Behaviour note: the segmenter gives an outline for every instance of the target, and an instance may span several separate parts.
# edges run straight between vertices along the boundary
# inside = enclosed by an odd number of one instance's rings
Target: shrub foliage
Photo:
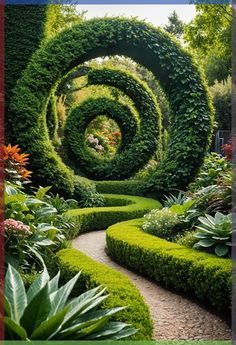
[[[165,191],[177,188],[182,189],[193,179],[197,170],[202,162],[211,137],[213,118],[212,106],[205,82],[201,73],[192,59],[171,36],[161,30],[134,19],[114,18],[104,18],[87,21],[63,31],[44,45],[35,53],[14,90],[14,94],[11,100],[10,120],[17,119],[11,135],[32,157],[32,165],[35,172],[35,180],[54,186],[61,193],[78,196],[95,187],[90,182],[79,177],[75,179],[73,171],[64,164],[56,152],[50,140],[46,122],[46,106],[49,101],[52,88],[74,67],[90,59],[101,56],[118,54],[127,56],[146,67],[156,76],[167,96],[172,112],[169,142],[164,160],[158,165],[157,170],[145,179],[144,183],[140,184],[140,189],[143,193],[155,191]],[[149,146],[140,152],[149,154]],[[142,145],[137,146],[137,152]]]

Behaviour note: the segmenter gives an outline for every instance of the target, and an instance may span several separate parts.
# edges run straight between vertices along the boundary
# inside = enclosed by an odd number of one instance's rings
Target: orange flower
[[[16,160],[14,161],[22,165],[26,165],[28,160],[29,160],[28,156],[30,155],[28,154],[20,154],[16,153],[12,155],[12,159]]]
[[[18,146],[18,145],[13,146],[10,144],[8,145],[1,145],[0,148],[0,159],[4,160],[5,161],[5,165],[8,169],[9,166],[17,172],[21,179],[27,180],[30,176],[33,173],[24,168],[28,163],[29,158],[29,154],[19,153],[21,150]],[[10,172],[6,170],[7,172],[6,174],[7,178],[11,180],[11,177],[14,181],[15,178],[13,174],[13,176],[11,176]]]
[[[20,174],[21,176],[24,180],[28,180],[30,176],[32,173],[32,171],[28,171],[27,169],[23,168],[20,170]]]
[[[11,144],[7,145],[9,146],[1,145],[0,156],[2,159],[7,160],[7,159],[12,157],[12,156],[20,151],[20,148],[17,146],[19,145],[11,146]]]

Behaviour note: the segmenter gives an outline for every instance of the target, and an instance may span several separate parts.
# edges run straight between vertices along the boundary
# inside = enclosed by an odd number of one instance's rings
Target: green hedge
[[[209,303],[219,311],[228,311],[231,305],[231,287],[232,283],[231,279],[232,263],[230,259],[221,259],[209,254],[197,251],[156,237],[145,233],[141,229],[143,219],[136,219],[111,226],[106,233],[108,251],[111,256],[121,264],[135,270],[168,287],[184,293],[194,295],[200,299]]]
[[[118,54],[127,56],[142,64],[156,76],[168,98],[172,112],[169,144],[165,158],[152,176],[146,179],[141,187],[142,191],[149,192],[160,190],[165,191],[176,189],[184,189],[194,177],[203,160],[212,133],[213,111],[205,80],[192,58],[169,34],[146,23],[135,19],[115,18],[100,18],[87,21],[63,31],[42,47],[35,53],[14,90],[14,95],[11,100],[11,105],[9,121],[14,121],[12,136],[17,138],[17,142],[23,150],[31,154],[31,169],[35,171],[34,178],[35,182],[42,184],[55,186],[59,193],[73,195],[75,188],[73,175],[71,170],[67,168],[55,151],[49,139],[45,118],[46,106],[50,96],[51,89],[66,75],[75,67],[86,61],[101,56]],[[84,187],[81,181],[80,190]]]
[[[97,262],[77,250],[71,249],[66,249],[58,252],[57,256],[59,260],[58,260],[62,281],[66,282],[70,279],[77,273],[81,271],[81,275],[74,291],[76,293],[101,285],[107,288],[107,291],[110,295],[104,304],[104,307],[111,308],[119,306],[127,306],[127,309],[117,314],[116,319],[131,324],[140,331],[132,338],[136,340],[151,339],[152,331],[152,323],[148,308],[138,290],[130,281],[128,277],[105,265]]]
[[[129,107],[120,103],[104,97],[94,98],[91,97],[72,109],[68,115],[65,127],[65,134],[64,145],[69,159],[73,161],[73,167],[77,166],[79,171],[82,171],[87,177],[100,179],[116,177],[117,178],[125,172],[126,174],[133,171],[132,165],[127,165],[125,170],[122,164],[121,158],[131,146],[138,126],[137,120],[132,113]],[[85,135],[86,129],[90,122],[99,115],[105,115],[109,118],[113,119],[120,127],[122,134],[122,142],[118,149],[117,154],[114,159],[105,159],[90,150],[85,141]],[[117,170],[114,172],[115,166]],[[130,155],[130,161],[132,158]]]
[[[104,193],[109,194],[109,193],[114,194],[123,194],[134,195],[138,195],[142,196],[142,193],[138,191],[138,187],[142,181],[129,180],[125,180],[123,181],[95,181],[97,191],[100,193]]]
[[[118,222],[130,219],[142,217],[142,216],[150,211],[155,208],[161,208],[162,206],[158,201],[151,199],[135,196],[104,194],[104,196],[106,203],[106,207],[91,208],[87,208],[70,210],[65,213],[65,217],[73,221],[76,225],[73,233],[67,233],[68,238],[73,238],[77,235],[84,232],[94,230],[100,230],[105,229],[109,226]]]
[[[13,89],[34,52],[40,45],[45,34],[44,27],[47,15],[47,6],[39,5],[41,6],[23,5],[7,5],[5,8],[5,73],[6,117],[6,139],[14,144],[17,143],[16,138],[12,138],[12,129],[15,123],[15,120],[9,112],[9,104]]]

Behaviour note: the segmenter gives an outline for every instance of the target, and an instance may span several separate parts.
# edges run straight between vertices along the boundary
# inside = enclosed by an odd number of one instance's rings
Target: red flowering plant
[[[228,143],[224,144],[222,147],[223,152],[224,156],[228,161],[232,161],[233,156],[233,152],[235,151],[236,142],[236,138],[233,138],[229,140]]]
[[[8,145],[1,145],[0,148],[0,160],[4,162],[5,178],[6,180],[12,182],[18,182],[16,181],[25,182],[23,181],[29,180],[29,176],[33,173],[25,168],[28,163],[29,157],[28,159],[29,154],[20,153],[21,149],[17,145],[13,146],[10,144]]]

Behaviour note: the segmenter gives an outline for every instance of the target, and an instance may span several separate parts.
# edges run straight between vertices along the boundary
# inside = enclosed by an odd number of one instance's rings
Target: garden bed
[[[121,264],[148,276],[156,281],[161,283],[167,287],[172,288],[178,291],[194,295],[201,300],[206,301],[216,309],[221,312],[230,310],[231,300],[231,281],[232,261],[229,259],[222,259],[210,254],[197,251],[175,243],[173,243],[145,233],[141,229],[144,219],[136,219],[124,222],[113,225],[107,231],[107,245],[109,253],[113,259]]]
[[[136,340],[151,339],[152,333],[152,322],[148,308],[138,290],[130,281],[128,277],[107,266],[97,262],[77,250],[71,249],[61,250],[57,255],[59,266],[61,273],[61,279],[65,282],[72,278],[77,273],[81,271],[81,275],[79,281],[79,285],[74,289],[77,294],[88,289],[101,285],[105,286],[109,295],[108,299],[104,304],[104,308],[111,308],[119,306],[126,306],[127,308],[115,316],[117,320],[126,322],[139,330],[138,333],[131,338]]]
[[[76,232],[68,233],[68,238],[73,238],[79,234],[88,231],[96,230],[105,229],[111,225],[121,221],[142,217],[145,214],[153,209],[161,208],[162,206],[157,200],[140,197],[124,195],[104,194],[105,202],[106,200],[107,207],[88,208],[71,210],[70,210],[64,214],[68,219],[73,220],[76,224],[75,228]]]

